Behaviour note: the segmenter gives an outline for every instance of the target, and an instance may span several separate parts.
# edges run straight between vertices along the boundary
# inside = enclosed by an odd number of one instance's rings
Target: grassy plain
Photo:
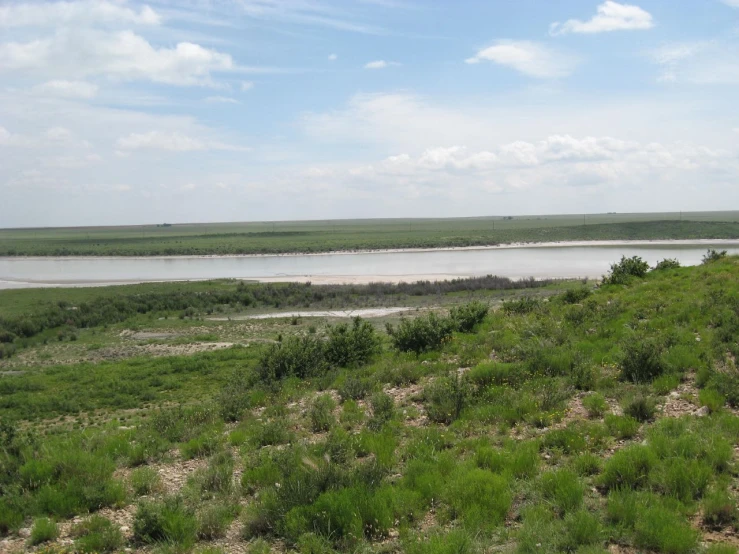
[[[477,246],[519,242],[544,242],[548,241],[707,238],[739,238],[739,212],[726,212],[557,215],[432,219],[388,219],[189,224],[110,227],[15,229],[0,230],[0,256],[65,256],[69,255],[116,256],[251,254],[377,249]]]
[[[739,409],[739,258],[722,258],[697,267],[656,270],[622,284],[555,283],[529,288],[395,288],[240,285],[230,282],[145,285],[104,289],[0,292],[3,322],[45,321],[55,309],[101,315],[105,321],[85,328],[79,318],[26,337],[26,344],[0,366],[0,550],[4,552],[235,552],[366,553],[604,552],[736,553]],[[395,316],[341,329],[338,319],[237,320],[236,316],[277,308],[270,298],[286,306],[414,305],[405,324]],[[106,310],[109,302],[117,302],[124,319]],[[479,302],[492,304],[487,315]]]

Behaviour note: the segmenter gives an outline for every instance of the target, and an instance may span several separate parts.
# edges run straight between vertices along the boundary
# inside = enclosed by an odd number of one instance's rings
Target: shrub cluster
[[[603,280],[603,284],[627,284],[633,277],[640,278],[645,277],[650,268],[648,263],[638,256],[628,258],[622,255],[620,262],[611,265],[610,271],[608,276],[604,276]]]

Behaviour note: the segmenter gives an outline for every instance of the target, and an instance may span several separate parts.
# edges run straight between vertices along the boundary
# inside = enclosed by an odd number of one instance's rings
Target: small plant
[[[384,425],[392,419],[395,414],[395,405],[392,397],[383,392],[378,392],[371,397],[370,402],[372,409],[372,415],[367,424],[370,429],[377,430],[381,429]]]
[[[356,317],[350,327],[346,322],[328,328],[328,339],[325,349],[326,359],[330,365],[338,367],[354,367],[368,363],[380,351],[380,340],[373,326],[366,320]]]
[[[627,401],[627,402],[624,406],[624,413],[629,416],[642,423],[649,421],[653,418],[656,410],[656,403],[652,398],[641,395],[636,395]]]
[[[676,259],[665,258],[656,264],[653,270],[655,271],[677,269],[681,267],[680,262]]]
[[[303,337],[289,337],[270,346],[260,358],[257,368],[258,374],[263,381],[268,382],[278,381],[288,377],[295,377],[306,378],[322,374],[327,368],[324,342],[315,336],[310,335]]]
[[[635,523],[635,544],[639,547],[660,552],[665,552],[673,554],[687,554],[694,551],[698,541],[698,533],[693,529],[674,512],[659,506],[655,506],[646,509],[641,512]]]
[[[576,457],[573,461],[573,468],[578,475],[583,476],[587,476],[594,475],[600,472],[601,468],[601,459],[596,455],[589,453],[585,453]]]
[[[353,376],[348,376],[337,390],[342,403],[348,400],[359,400],[364,399],[367,394],[371,391],[371,384],[368,380]]]
[[[719,251],[712,249],[708,249],[706,254],[703,256],[702,261],[703,264],[708,264],[723,259],[727,256],[727,250]]]
[[[158,502],[145,501],[138,505],[133,524],[133,534],[136,541],[143,544],[151,544],[161,542],[171,543],[184,547],[189,547],[195,542],[197,529],[197,520],[192,510],[188,508],[180,497],[170,497]]]
[[[98,515],[93,515],[88,519],[74,526],[71,532],[72,536],[76,537],[75,544],[76,550],[83,553],[103,553],[119,551],[123,545],[124,539],[120,529],[107,519]]]
[[[424,389],[423,393],[427,414],[430,420],[439,423],[449,424],[459,418],[469,399],[471,391],[468,382],[455,371],[453,375],[436,379]]]
[[[507,315],[522,315],[538,311],[542,308],[542,303],[540,299],[533,297],[527,296],[516,300],[505,301],[502,306],[503,312]]]
[[[627,284],[633,278],[644,278],[649,270],[649,264],[640,257],[636,256],[629,258],[622,256],[621,260],[617,263],[611,265],[609,275],[603,278],[603,284]]]
[[[618,439],[628,439],[634,437],[638,431],[640,426],[639,422],[632,417],[607,414],[605,417],[605,423],[608,430],[612,435]]]
[[[35,519],[31,532],[29,539],[29,545],[34,546],[46,542],[55,540],[58,536],[58,528],[56,522],[49,518],[44,517]]]
[[[461,471],[451,480],[446,489],[444,495],[452,510],[452,516],[461,520],[468,528],[475,529],[489,525],[499,524],[504,520],[512,501],[508,483],[504,477],[481,469],[473,469],[468,471]]]
[[[541,480],[542,490],[545,497],[550,500],[560,513],[564,514],[579,508],[583,501],[584,488],[575,474],[565,469],[543,473]]]
[[[662,349],[653,341],[647,340],[636,340],[626,344],[624,348],[624,353],[621,362],[621,372],[623,379],[635,383],[645,383],[650,382],[663,373],[665,369],[664,364],[661,358]]]
[[[451,318],[439,316],[432,312],[425,316],[420,316],[414,319],[402,318],[397,328],[388,323],[386,329],[391,338],[394,347],[400,351],[417,353],[417,355],[430,350],[438,349],[451,340],[452,334],[455,324]]]
[[[198,512],[197,519],[197,537],[204,540],[211,540],[221,538],[225,536],[228,526],[236,515],[236,511],[233,506],[227,504],[217,503],[207,505]]]
[[[722,409],[726,401],[724,397],[716,390],[706,388],[701,390],[699,393],[699,401],[701,405],[706,407],[709,413],[716,413]]]
[[[142,467],[133,470],[130,475],[129,482],[133,491],[136,496],[140,496],[149,495],[160,487],[160,478],[158,473],[155,469],[147,467]]]
[[[464,333],[468,333],[472,332],[476,325],[482,322],[488,314],[489,308],[487,304],[478,301],[474,301],[460,306],[455,306],[450,309],[450,316],[455,325],[455,329],[459,332]]]
[[[564,537],[561,545],[564,551],[569,552],[581,552],[580,547],[591,545],[597,545],[603,542],[603,527],[597,516],[584,509],[581,509],[574,512],[568,513],[564,520]]]
[[[560,297],[562,302],[566,304],[576,304],[581,302],[587,298],[592,294],[592,289],[585,287],[581,287],[573,289],[569,289],[563,293]]]
[[[648,447],[640,445],[632,445],[617,451],[606,463],[599,482],[608,490],[619,488],[639,489],[647,485],[652,470],[657,462],[655,454]]]
[[[727,525],[737,522],[737,509],[736,500],[725,490],[718,489],[711,492],[703,499],[703,523],[713,528],[721,528]]]
[[[582,403],[587,412],[589,417],[594,418],[599,418],[603,416],[608,409],[608,404],[604,396],[599,393],[593,393],[583,398]]]
[[[334,423],[333,411],[336,405],[332,397],[326,393],[315,398],[312,404],[309,412],[309,416],[311,423],[311,427],[314,433],[329,431]]]

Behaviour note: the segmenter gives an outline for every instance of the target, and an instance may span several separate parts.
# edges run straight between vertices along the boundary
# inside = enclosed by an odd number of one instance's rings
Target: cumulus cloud
[[[230,55],[189,42],[180,42],[172,48],[156,48],[145,39],[131,31],[108,33],[89,30],[78,30],[71,32],[61,30],[52,37],[25,42],[11,42],[0,44],[0,71],[35,71],[45,75],[56,73],[65,78],[101,75],[120,80],[146,80],[174,85],[214,85],[211,75],[218,72],[234,71],[236,67]]]
[[[364,69],[384,69],[388,67],[401,65],[397,62],[381,60],[376,60],[367,63],[364,65]]]
[[[55,26],[71,24],[90,24],[94,23],[109,24],[119,24],[158,25],[161,21],[161,16],[150,7],[145,5],[138,10],[127,6],[125,2],[112,2],[104,0],[84,0],[62,1],[57,1],[37,3],[23,2],[14,3],[4,6],[0,6],[0,27],[36,27]]]
[[[487,61],[511,68],[528,76],[539,78],[551,78],[564,77],[571,74],[577,64],[577,60],[571,56],[549,48],[539,43],[527,41],[499,40],[492,46],[482,49],[474,56],[465,60],[466,64],[475,64]]]
[[[562,35],[570,33],[592,34],[606,32],[625,30],[645,30],[654,27],[653,17],[649,12],[635,5],[621,4],[612,0],[608,0],[598,6],[596,15],[586,21],[571,19],[563,23],[555,22],[550,25],[550,35]]]
[[[736,52],[739,47],[736,40],[712,40],[707,41],[668,43],[650,52],[650,56],[653,62],[660,67],[658,81],[669,83],[677,82],[706,85],[721,84],[739,84],[739,60],[736,56]]]
[[[147,150],[160,150],[174,152],[186,152],[216,150],[235,151],[247,151],[248,148],[228,144],[217,141],[195,138],[188,135],[176,132],[149,131],[145,133],[132,133],[117,140],[115,145],[120,151]]]
[[[67,98],[90,99],[96,96],[99,87],[95,84],[82,81],[53,80],[34,86],[32,91],[37,94],[62,97]]]

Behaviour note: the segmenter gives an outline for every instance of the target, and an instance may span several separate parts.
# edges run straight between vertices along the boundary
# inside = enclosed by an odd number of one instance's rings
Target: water
[[[388,252],[240,257],[124,258],[0,258],[0,289],[46,286],[84,286],[123,283],[231,278],[272,281],[291,280],[309,280],[317,283],[387,281],[452,278],[492,274],[513,278],[554,278],[601,277],[620,256],[640,256],[651,264],[665,258],[676,258],[684,265],[697,265],[709,247],[728,250],[730,254],[739,254],[739,240],[733,241],[666,241],[649,243],[570,245],[454,250],[437,250],[406,252]]]

